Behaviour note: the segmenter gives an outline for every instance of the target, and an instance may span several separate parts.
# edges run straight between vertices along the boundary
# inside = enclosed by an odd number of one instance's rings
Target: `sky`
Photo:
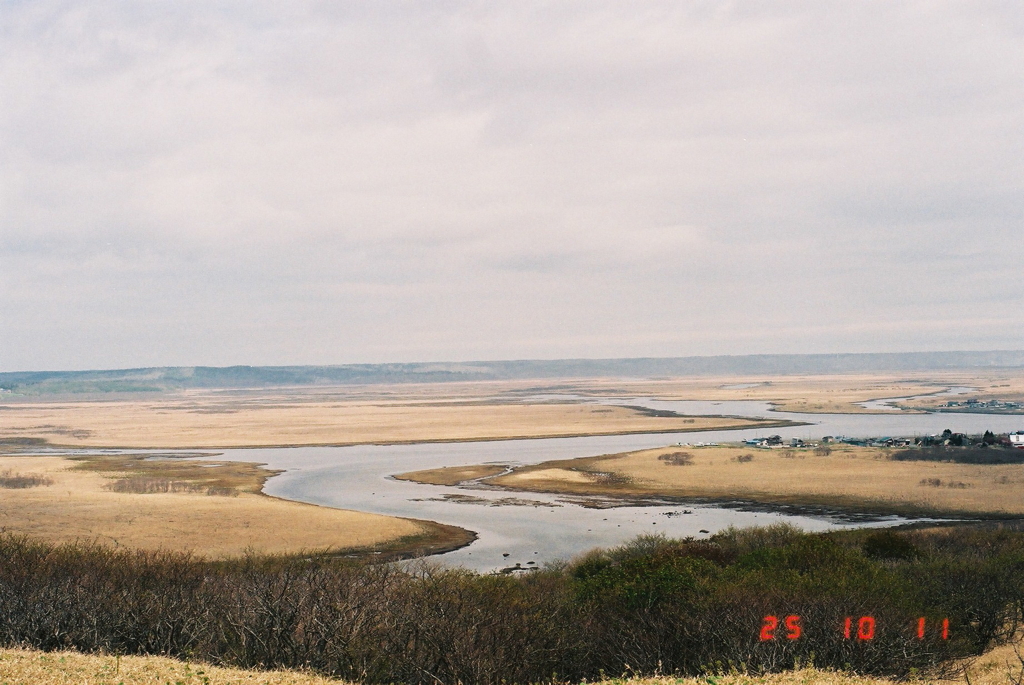
[[[261,365],[803,353],[1022,349],[1024,333],[1024,17],[1017,2],[601,2],[407,2],[0,0],[0,371],[84,369],[169,365]]]

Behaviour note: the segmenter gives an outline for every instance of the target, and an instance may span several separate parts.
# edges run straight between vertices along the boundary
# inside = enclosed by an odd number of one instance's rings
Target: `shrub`
[[[870,533],[864,542],[862,548],[866,556],[877,559],[887,559],[910,560],[919,556],[916,548],[906,537],[889,530]]]
[[[998,447],[972,446],[959,447],[953,446],[932,446],[899,450],[890,457],[897,461],[930,461],[949,462],[969,464],[1019,464],[1024,463],[1024,450]]]
[[[107,487],[115,492],[139,494],[176,493],[203,493],[213,496],[238,496],[239,492],[234,488],[222,486],[210,486],[205,484],[186,481],[178,481],[166,478],[137,476],[116,480]]]
[[[951,481],[945,482],[937,478],[925,478],[920,481],[918,485],[934,487],[946,487],[956,489],[966,489],[974,486],[970,484],[959,481]]]
[[[694,458],[692,454],[685,452],[673,452],[659,455],[658,459],[670,465],[692,465],[694,462]]]
[[[0,473],[0,488],[19,489],[43,486],[48,486],[53,484],[53,480],[48,477],[36,474],[22,474],[14,473],[8,469]]]
[[[726,666],[757,673],[806,663],[902,678],[921,668],[939,676],[960,658],[978,653],[1018,631],[1024,611],[1024,535],[1012,531],[959,528],[928,532],[857,531],[811,535],[784,524],[760,529],[730,529],[704,540],[643,536],[615,549],[597,551],[525,576],[485,575],[418,562],[408,565],[354,563],[325,557],[285,558],[257,557],[213,563],[178,554],[124,551],[83,544],[52,546],[0,534],[0,644],[137,654],[160,654],[240,666],[308,668],[338,678],[377,683],[520,683],[593,680],[605,673],[675,673],[697,675]],[[950,640],[917,639],[914,625],[923,616],[931,627],[947,617],[954,629]],[[870,641],[844,637],[844,620],[872,616],[878,631]],[[803,634],[799,640],[786,640],[784,618],[798,615]],[[783,622],[771,639],[759,639],[767,616]]]

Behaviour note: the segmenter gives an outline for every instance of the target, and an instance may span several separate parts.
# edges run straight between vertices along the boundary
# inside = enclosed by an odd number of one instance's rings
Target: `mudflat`
[[[473,539],[468,531],[429,522],[314,506],[257,494],[266,472],[258,475],[258,464],[227,464],[213,466],[177,461],[147,461],[143,455],[134,463],[125,463],[124,458],[110,457],[114,464],[99,460],[77,460],[55,456],[0,456],[0,484],[30,484],[26,487],[3,487],[0,491],[0,530],[54,543],[79,541],[125,548],[187,552],[214,559],[240,556],[250,550],[268,554],[294,554],[308,552],[409,551],[456,547]]]
[[[718,501],[743,500],[767,504],[816,506],[883,513],[1013,516],[1024,515],[1024,475],[1019,464],[986,465],[923,461],[893,461],[889,449],[841,445],[830,448],[827,455],[813,448],[759,449],[741,446],[694,447],[676,446],[568,460],[553,461],[511,469],[511,473],[484,478],[482,482],[511,490],[634,497],[694,498]],[[431,472],[402,474],[405,479],[427,482],[438,476]]]

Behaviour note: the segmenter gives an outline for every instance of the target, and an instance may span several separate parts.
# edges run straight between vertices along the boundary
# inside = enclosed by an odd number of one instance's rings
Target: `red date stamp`
[[[800,615],[791,615],[783,617],[769,615],[764,617],[759,636],[762,642],[783,638],[787,640],[798,640],[805,633]],[[851,617],[847,616],[838,629],[846,640],[869,641],[876,638],[876,619],[872,616]],[[948,618],[943,618],[935,625],[930,625],[926,617],[919,617],[912,626],[916,637],[921,640],[931,637],[936,637],[942,640],[948,640],[950,636],[950,623]]]

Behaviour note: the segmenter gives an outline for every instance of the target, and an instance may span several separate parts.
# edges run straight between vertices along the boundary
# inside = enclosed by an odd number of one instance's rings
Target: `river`
[[[679,443],[726,442],[775,434],[812,440],[828,435],[870,437],[940,434],[944,428],[971,434],[992,430],[998,433],[1024,429],[1023,416],[964,414],[912,414],[896,412],[881,414],[801,414],[773,411],[768,403],[743,401],[725,402],[663,401],[647,398],[586,398],[590,402],[648,407],[691,415],[724,415],[784,419],[810,424],[780,428],[669,434],[647,434],[479,442],[247,449],[227,450],[218,458],[261,462],[285,472],[268,480],[264,489],[269,495],[326,506],[438,521],[476,531],[480,537],[471,546],[435,557],[446,563],[484,572],[519,565],[525,568],[572,557],[595,547],[617,545],[643,533],[704,537],[729,526],[764,525],[784,520],[811,532],[853,525],[886,527],[906,520],[895,516],[868,520],[825,514],[809,516],[767,511],[694,505],[622,506],[598,509],[585,507],[572,497],[529,493],[517,496],[536,504],[524,506],[492,506],[454,501],[445,495],[470,495],[488,502],[511,495],[508,491],[471,490],[398,481],[389,476],[406,471],[493,462],[515,465],[636,450]]]

